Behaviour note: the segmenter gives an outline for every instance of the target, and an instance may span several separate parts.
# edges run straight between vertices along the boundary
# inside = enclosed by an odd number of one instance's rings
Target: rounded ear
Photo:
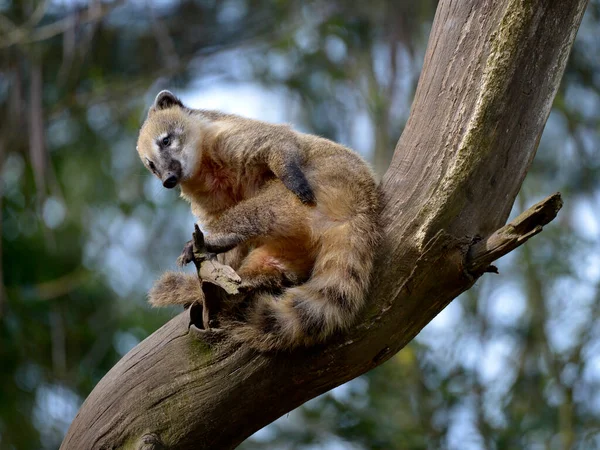
[[[174,94],[167,90],[163,90],[156,96],[153,107],[156,110],[161,110],[170,108],[176,106],[183,107],[182,103]]]

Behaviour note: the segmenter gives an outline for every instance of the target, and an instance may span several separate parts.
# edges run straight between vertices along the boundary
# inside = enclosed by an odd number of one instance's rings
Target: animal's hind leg
[[[270,255],[264,247],[259,247],[251,252],[243,262],[237,272],[242,280],[241,289],[246,290],[267,289],[274,290],[278,290],[282,288],[284,284],[284,273],[285,269],[279,260]]]
[[[285,259],[281,257],[268,246],[261,246],[252,251],[243,262],[238,272],[242,280],[242,289],[249,290],[265,289],[274,290],[280,290],[284,288],[299,284],[303,280],[302,271],[290,264]]]
[[[306,240],[299,237],[296,241],[286,240],[282,242],[275,241],[266,243],[252,250],[239,269],[238,273],[242,279],[242,287],[248,290],[266,289],[276,291],[303,283],[309,278],[314,262],[314,257],[306,244]]]

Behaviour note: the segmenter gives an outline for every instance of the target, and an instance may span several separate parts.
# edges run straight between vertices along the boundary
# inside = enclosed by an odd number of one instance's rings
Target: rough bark
[[[317,348],[280,355],[259,354],[242,347],[218,346],[219,333],[200,330],[194,325],[203,323],[193,308],[177,316],[127,354],[95,387],[73,422],[60,449],[193,449],[232,449],[258,429],[306,401],[381,364],[403,347],[456,296],[473,285],[493,260],[518,246],[555,216],[561,201],[554,195],[502,229],[533,157],[587,2],[583,0],[466,0],[460,1],[442,0],[438,7],[423,68],[409,120],[396,149],[393,160],[383,180],[384,200],[382,219],[385,237],[374,274],[369,308],[362,321],[347,334]]]

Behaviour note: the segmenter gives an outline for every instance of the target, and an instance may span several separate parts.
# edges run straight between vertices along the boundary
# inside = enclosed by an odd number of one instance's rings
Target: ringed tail
[[[347,221],[327,229],[320,240],[322,244],[318,252],[311,277],[304,284],[287,289],[280,295],[258,294],[248,312],[245,323],[236,325],[231,331],[233,340],[243,342],[260,351],[289,350],[299,347],[307,347],[324,341],[333,334],[346,329],[355,322],[357,316],[365,303],[378,237],[375,215],[370,211],[355,216]]]

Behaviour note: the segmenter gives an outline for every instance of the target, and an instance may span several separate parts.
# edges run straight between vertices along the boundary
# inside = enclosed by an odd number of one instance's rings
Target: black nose
[[[175,175],[171,175],[163,181],[163,186],[166,188],[170,189],[176,186],[178,181],[177,177]]]

